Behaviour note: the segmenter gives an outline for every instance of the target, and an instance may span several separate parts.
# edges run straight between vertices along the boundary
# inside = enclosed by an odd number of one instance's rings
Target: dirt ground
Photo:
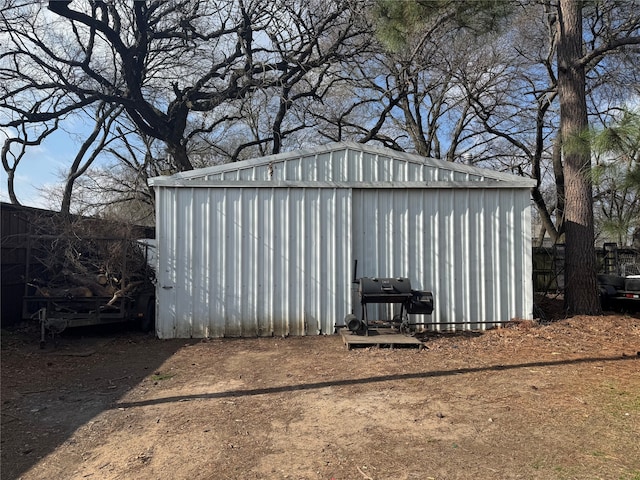
[[[429,479],[640,479],[640,316],[615,315],[576,317],[540,325],[524,322],[483,333],[428,335],[423,348],[362,348],[347,350],[340,336],[162,341],[141,333],[121,330],[65,332],[57,347],[39,348],[37,332],[22,327],[2,331],[2,414],[1,421],[2,479],[311,479],[334,480]]]

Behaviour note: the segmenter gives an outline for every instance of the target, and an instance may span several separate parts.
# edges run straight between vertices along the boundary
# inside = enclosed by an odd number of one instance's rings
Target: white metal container
[[[354,143],[338,143],[310,149],[224,165],[149,180],[156,190],[157,220],[157,334],[161,338],[327,334],[343,323],[346,314],[360,311],[351,296],[354,260],[358,260],[358,276],[409,277],[414,288],[433,291],[436,308],[431,316],[416,316],[414,320],[432,322],[434,329],[451,329],[456,322],[461,329],[483,329],[513,318],[532,318],[531,244],[529,191],[534,182],[520,177]],[[376,309],[380,318],[393,314],[389,305]]]

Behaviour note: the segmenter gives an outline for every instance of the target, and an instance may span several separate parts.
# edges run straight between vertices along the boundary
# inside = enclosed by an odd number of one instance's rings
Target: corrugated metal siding
[[[346,313],[358,309],[351,297],[353,259],[358,259],[358,276],[408,276],[414,288],[432,290],[435,297],[435,312],[426,320],[436,322],[436,330],[453,328],[447,322],[464,322],[463,329],[486,328],[515,317],[532,318],[532,293],[529,182],[514,176],[353,144],[337,144],[330,147],[245,161],[157,179],[158,299],[157,330],[160,338],[274,335],[332,333],[335,324],[342,325]],[[389,319],[393,314],[388,307],[376,307],[378,318]],[[305,185],[276,186],[276,182],[301,182]]]
[[[157,332],[160,338],[291,335],[333,333],[335,323],[341,324],[350,302],[351,197],[349,189],[278,188],[179,188],[161,187],[157,189],[158,213],[158,299]]]
[[[426,190],[355,190],[353,197],[353,257],[358,260],[358,276],[383,277],[405,276],[410,278],[413,287],[434,292],[435,310],[431,316],[413,316],[414,321],[436,322],[435,329],[455,329],[446,322],[467,322],[456,329],[483,329],[493,326],[494,322],[507,321],[513,318],[531,318],[532,308],[530,221],[530,209],[528,193],[522,189],[486,190],[444,189]],[[390,319],[393,314],[391,306],[368,306],[370,318]]]
[[[277,159],[270,163],[242,162],[226,165],[223,172],[218,167],[214,173],[191,177],[213,181],[226,180],[265,181],[271,180],[282,181],[359,182],[420,181],[428,182],[441,181],[485,181],[484,176],[466,172],[455,172],[449,167],[466,168],[463,166],[441,162],[443,167],[428,164],[414,160],[395,158],[383,154],[366,152],[350,149],[344,149],[289,158]]]

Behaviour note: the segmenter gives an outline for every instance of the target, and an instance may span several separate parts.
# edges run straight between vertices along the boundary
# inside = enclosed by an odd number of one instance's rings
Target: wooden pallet
[[[375,329],[369,330],[368,335],[360,335],[352,332],[345,328],[339,330],[343,340],[349,351],[355,347],[364,347],[388,348],[392,349],[397,348],[416,347],[421,350],[425,344],[416,338],[402,334],[392,329]]]

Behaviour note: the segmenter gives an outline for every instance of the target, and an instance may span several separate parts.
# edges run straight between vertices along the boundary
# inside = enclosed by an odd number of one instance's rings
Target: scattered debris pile
[[[148,248],[137,240],[134,226],[93,219],[80,218],[72,222],[61,222],[51,218],[44,218],[42,222],[33,225],[33,230],[28,239],[28,262],[29,282],[36,295],[63,297],[120,297],[141,287],[148,288],[154,282],[154,270],[150,268]]]
[[[58,218],[45,217],[33,223],[28,239],[26,272],[28,281],[24,300],[23,317],[38,317],[48,329],[54,325],[66,327],[125,321],[135,318],[146,319],[146,328],[150,328],[149,319],[155,310],[153,299],[155,273],[150,264],[151,253],[149,244],[138,240],[142,235],[139,227],[90,218],[78,218],[71,221],[62,221]]]

